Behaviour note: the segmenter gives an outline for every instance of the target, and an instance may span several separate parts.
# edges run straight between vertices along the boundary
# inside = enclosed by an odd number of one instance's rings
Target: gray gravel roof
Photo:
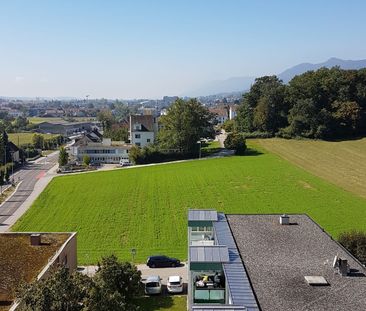
[[[227,215],[228,221],[261,308],[262,311],[271,310],[291,311],[298,310],[348,310],[366,310],[366,272],[363,266],[350,255],[306,215],[290,215],[290,225],[279,225],[279,215]],[[332,265],[333,258],[336,254],[343,259],[347,259],[350,266],[354,271],[351,276],[343,277],[334,272]],[[328,282],[330,286],[310,286],[305,280],[304,276],[323,276]]]

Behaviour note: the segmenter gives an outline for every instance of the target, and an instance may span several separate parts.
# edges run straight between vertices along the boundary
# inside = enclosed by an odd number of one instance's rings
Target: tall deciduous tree
[[[139,293],[141,277],[141,272],[133,265],[131,263],[118,261],[116,256],[113,255],[108,257],[103,258],[93,280],[94,284],[87,302],[85,310],[114,311],[112,310],[127,311],[139,310],[133,301]]]
[[[44,139],[43,135],[39,134],[34,134],[32,138],[32,143],[36,149],[43,149],[44,147]]]
[[[287,121],[286,114],[288,109],[284,99],[285,91],[285,87],[279,79],[275,76],[264,76],[266,77],[257,78],[251,88],[250,91],[243,96],[242,104],[239,106],[237,119],[238,127],[241,131],[249,132],[254,130],[273,133],[273,134],[278,131],[278,129],[285,125]]]
[[[65,148],[63,147],[61,147],[59,153],[59,157],[58,161],[60,166],[65,166],[68,162],[69,157],[67,152]]]
[[[104,110],[100,112],[99,112],[97,116],[98,122],[99,120],[102,124],[104,132],[105,131],[109,130],[111,127],[114,122],[115,124],[115,119],[111,111],[109,110]]]
[[[187,101],[179,99],[170,106],[166,115],[161,117],[160,121],[161,129],[158,136],[158,142],[162,149],[177,149],[181,152],[188,153],[192,153],[198,150],[197,141],[203,137],[212,137],[214,132],[212,121],[213,116],[206,107],[205,107],[195,99],[191,99]]]
[[[69,274],[68,268],[61,267],[49,273],[51,274],[45,279],[34,282],[30,284],[23,284],[18,290],[17,296],[21,298],[19,307],[21,311],[34,311],[32,310],[43,311],[55,310],[64,311],[78,311],[83,309],[83,303],[86,298],[91,287],[91,280],[86,276],[79,273]]]

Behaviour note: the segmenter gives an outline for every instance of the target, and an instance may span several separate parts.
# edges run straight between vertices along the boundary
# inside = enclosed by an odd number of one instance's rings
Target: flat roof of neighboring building
[[[213,210],[189,210],[188,213],[188,221],[216,221],[218,220],[218,216],[217,211]]]
[[[228,222],[242,258],[261,309],[265,311],[270,310],[292,311],[297,310],[366,310],[366,270],[360,263],[326,233],[310,218],[306,215],[290,215],[290,225],[280,225],[279,220],[280,215],[226,215]],[[342,276],[336,273],[332,265],[334,257],[338,254],[341,259],[347,259],[351,269],[350,275]],[[323,276],[329,284],[328,286],[313,286],[306,283],[305,276]]]
[[[40,233],[41,237],[41,245],[37,246],[32,246],[30,242],[32,233],[0,233],[0,310],[8,310],[14,298],[14,291],[21,282],[30,282],[35,279],[60,247],[71,237],[73,233]]]
[[[190,246],[189,250],[190,254],[189,259],[190,257],[190,262],[213,262],[220,263],[229,262],[229,255],[227,246],[219,245],[213,245],[211,246]]]

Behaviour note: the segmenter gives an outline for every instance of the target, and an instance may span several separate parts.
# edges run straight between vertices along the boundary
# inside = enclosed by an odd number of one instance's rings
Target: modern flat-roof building
[[[10,310],[12,311],[17,309],[17,304],[14,300],[14,292],[21,282],[29,282],[42,279],[46,277],[50,268],[59,264],[64,265],[71,270],[77,269],[76,237],[76,233],[0,233],[0,311]]]
[[[189,281],[188,302],[190,310],[233,310],[231,306],[240,307],[244,310],[318,310],[366,310],[366,271],[364,266],[311,219],[306,215],[227,215],[210,211],[190,210],[188,217],[189,255]],[[224,287],[210,283],[210,276],[217,272],[225,277]],[[224,288],[225,294],[219,295],[209,290],[220,290]],[[221,254],[215,260],[215,266],[211,264],[214,255]],[[210,293],[201,294],[199,290],[205,290]],[[207,274],[209,278],[200,283]],[[230,258],[226,257],[226,246]],[[196,286],[204,285],[201,289]]]
[[[38,124],[38,130],[41,134],[42,133],[58,134],[66,136],[69,136],[77,133],[86,132],[90,132],[94,129],[96,128],[100,128],[100,122],[95,122],[89,121],[91,122],[61,122],[57,123],[47,122],[43,122]]]
[[[77,160],[81,162],[83,161],[83,157],[86,155],[90,156],[91,163],[98,163],[117,164],[123,162],[129,162],[129,151],[133,145],[122,142],[111,141],[111,139],[105,138],[100,141],[96,141],[89,139],[86,134],[84,137],[74,143],[70,148],[70,154]]]
[[[188,239],[189,243],[188,274],[188,308],[195,311],[204,310],[242,310],[255,311],[259,310],[257,303],[243,264],[241,260],[227,221],[225,215],[212,210],[190,210],[188,214]]]

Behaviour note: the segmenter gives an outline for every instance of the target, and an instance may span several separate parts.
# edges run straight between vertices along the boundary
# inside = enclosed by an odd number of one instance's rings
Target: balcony
[[[225,304],[225,300],[226,296],[225,291],[225,279],[224,275],[222,271],[209,271],[211,272],[200,273],[194,272],[192,276],[193,284],[192,288],[193,290],[193,304]]]

